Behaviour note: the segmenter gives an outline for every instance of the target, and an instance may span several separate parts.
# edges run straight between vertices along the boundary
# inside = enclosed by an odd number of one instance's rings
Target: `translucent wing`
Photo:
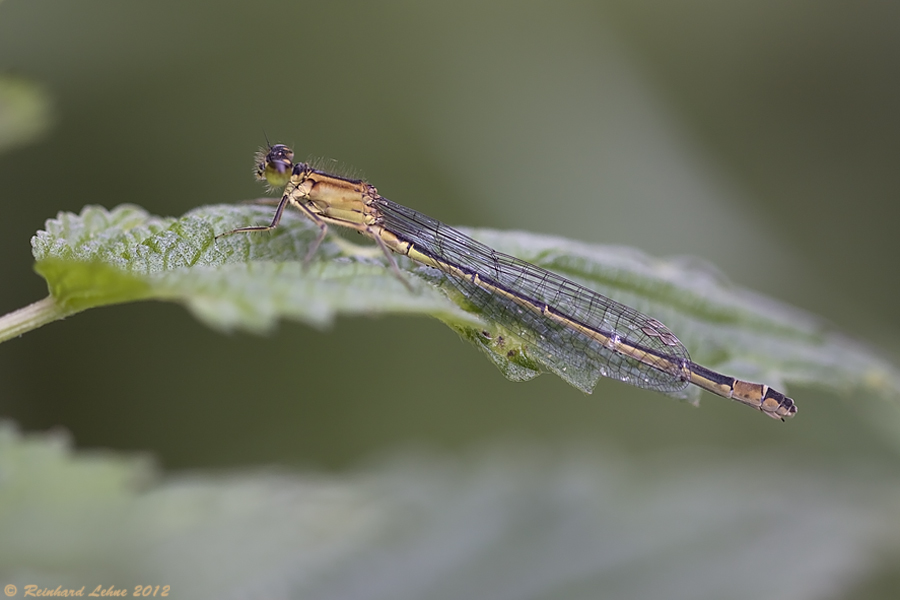
[[[554,273],[497,251],[432,218],[380,197],[376,202],[383,217],[386,228],[445,266],[448,279],[472,304],[480,309],[485,319],[498,324],[517,334],[534,348],[536,359],[567,380],[579,382],[579,386],[589,393],[602,375],[640,387],[670,394],[684,390],[688,383],[677,367],[691,364],[687,350],[674,334],[658,321]],[[614,349],[619,344],[640,349],[643,355],[641,360]],[[509,291],[509,295],[495,293],[494,287]],[[545,311],[562,318],[551,318]]]

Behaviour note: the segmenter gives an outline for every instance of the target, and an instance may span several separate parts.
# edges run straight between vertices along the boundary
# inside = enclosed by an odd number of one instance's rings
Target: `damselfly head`
[[[257,180],[265,181],[273,188],[280,188],[286,185],[291,176],[293,166],[293,151],[288,146],[277,144],[260,150],[256,155],[255,173]]]

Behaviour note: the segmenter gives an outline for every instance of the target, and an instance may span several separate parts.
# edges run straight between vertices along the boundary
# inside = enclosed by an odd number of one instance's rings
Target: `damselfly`
[[[386,256],[395,274],[408,286],[391,252],[444,272],[452,284],[489,320],[515,332],[556,368],[578,370],[594,377],[605,376],[639,387],[675,395],[692,384],[720,396],[742,402],[778,420],[793,416],[798,411],[792,399],[764,384],[750,383],[711,370],[692,362],[686,348],[672,332],[659,321],[545,269],[497,251],[432,218],[382,197],[371,184],[318,170],[305,163],[293,163],[293,151],[280,143],[258,153],[256,177],[284,190],[270,225],[237,228],[216,237],[242,232],[268,231],[277,227],[287,205],[295,207],[319,227],[319,234],[304,259],[308,263],[325,237],[329,224],[353,229],[374,240]]]

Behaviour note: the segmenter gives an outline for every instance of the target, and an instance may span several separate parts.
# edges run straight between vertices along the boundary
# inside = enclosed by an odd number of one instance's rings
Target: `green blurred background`
[[[42,84],[54,103],[55,124],[40,141],[1,155],[0,314],[45,297],[45,284],[31,271],[30,237],[49,217],[90,204],[136,203],[159,215],[178,215],[201,204],[235,202],[263,194],[251,175],[252,153],[268,139],[293,145],[299,157],[327,157],[356,168],[386,196],[452,224],[529,230],[597,243],[632,245],[657,255],[691,254],[709,260],[738,283],[824,316],[842,330],[896,357],[900,318],[896,305],[900,169],[900,4],[807,1],[413,2],[280,2],[7,0],[0,5],[0,69]],[[64,426],[79,447],[149,450],[169,470],[272,463],[342,470],[399,447],[426,447],[451,454],[492,440],[513,438],[540,445],[588,441],[636,456],[701,447],[722,457],[765,449],[822,462],[852,456],[896,468],[896,440],[876,434],[858,407],[864,398],[791,388],[801,412],[785,426],[708,395],[699,409],[606,380],[588,397],[551,375],[520,385],[508,381],[478,352],[436,320],[407,318],[342,319],[327,333],[285,322],[271,338],[207,330],[177,304],[137,303],[84,313],[0,345],[0,412],[30,431]]]

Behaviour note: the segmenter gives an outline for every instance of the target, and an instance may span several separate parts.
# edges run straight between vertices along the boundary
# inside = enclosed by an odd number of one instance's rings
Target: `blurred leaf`
[[[36,139],[48,129],[51,123],[51,105],[49,97],[43,89],[33,83],[23,79],[7,75],[0,77],[0,153],[12,146]]]
[[[144,459],[72,452],[61,434],[23,437],[7,424],[0,426],[0,578],[4,585],[74,588],[114,585],[132,592],[136,585],[169,585],[171,598],[254,598],[353,599],[548,598],[687,599],[834,598],[858,585],[899,543],[898,486],[876,468],[850,464],[821,470],[757,453],[748,461],[719,462],[704,455],[635,460],[579,448],[551,454],[526,447],[493,448],[456,461],[403,454],[345,477],[264,473],[162,477]]]
[[[322,328],[340,314],[429,314],[440,318],[475,344],[512,380],[526,380],[552,368],[514,332],[481,320],[476,307],[469,306],[441,272],[401,258],[399,264],[416,290],[409,292],[391,272],[377,251],[370,258],[344,256],[347,244],[336,237],[325,243],[307,272],[299,261],[319,231],[301,216],[288,212],[279,228],[267,234],[231,236],[215,241],[214,234],[247,224],[269,222],[272,208],[252,205],[199,207],[178,219],[155,217],[132,205],[109,210],[87,206],[80,215],[61,213],[32,239],[37,271],[47,280],[54,303],[69,313],[107,304],[146,299],[164,299],[182,302],[200,319],[219,329],[271,330],[280,318],[291,318]],[[833,333],[812,316],[737,287],[707,265],[683,259],[658,260],[632,249],[589,245],[519,232],[473,231],[473,235],[494,248],[553,270],[666,323],[703,364],[746,378],[780,386],[785,382],[822,385],[844,389],[863,388],[898,395],[900,377],[893,366],[863,347]],[[581,380],[555,370],[570,383],[589,391]]]

